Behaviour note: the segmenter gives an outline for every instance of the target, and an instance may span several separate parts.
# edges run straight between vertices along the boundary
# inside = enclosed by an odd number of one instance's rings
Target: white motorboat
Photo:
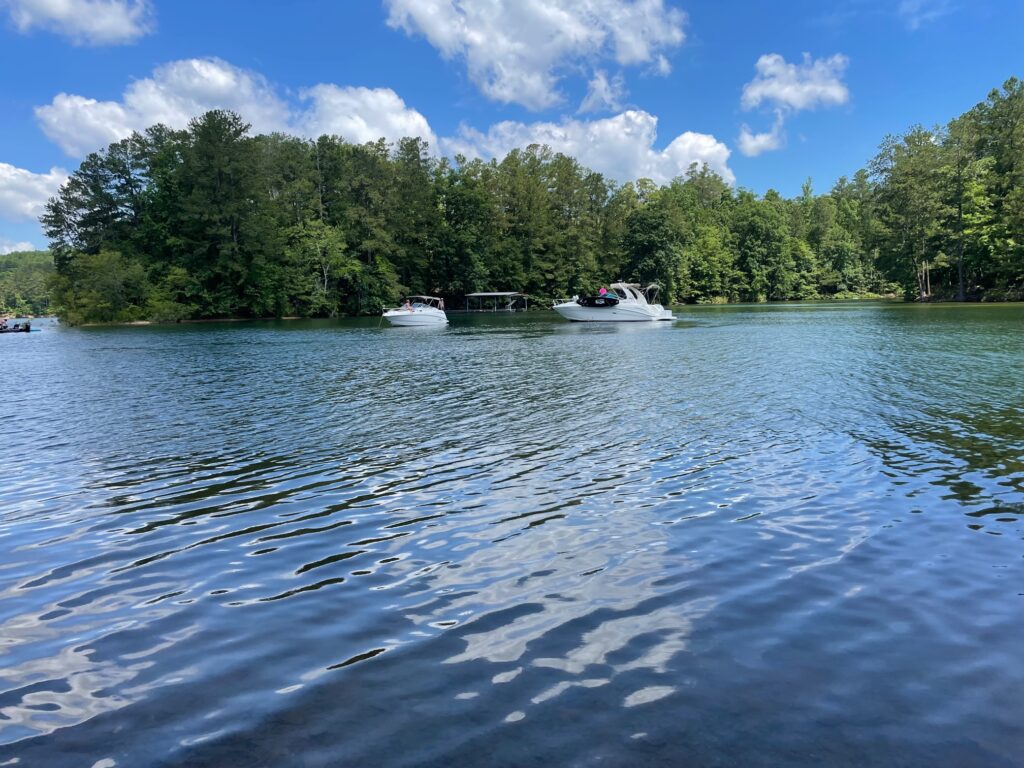
[[[654,302],[659,287],[653,284],[642,289],[639,284],[617,282],[611,285],[611,290],[602,295],[581,297],[575,296],[570,300],[554,304],[553,309],[568,320],[576,322],[625,322],[670,321],[675,319],[671,311]]]
[[[411,326],[418,327],[447,325],[448,321],[443,308],[444,304],[442,298],[427,296],[408,296],[402,307],[385,310],[382,316],[395,326]]]

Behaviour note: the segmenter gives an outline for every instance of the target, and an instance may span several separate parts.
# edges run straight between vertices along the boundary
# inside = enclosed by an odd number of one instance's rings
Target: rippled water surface
[[[0,372],[7,389],[0,408],[0,766],[645,765],[1024,766],[1024,307],[875,305],[687,308],[676,325],[576,327],[550,314],[454,317],[446,330],[380,328],[375,320],[43,331],[0,338]]]

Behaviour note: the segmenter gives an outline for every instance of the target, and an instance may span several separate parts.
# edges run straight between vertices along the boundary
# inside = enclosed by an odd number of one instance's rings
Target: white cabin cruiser
[[[417,327],[436,326],[442,326],[448,323],[447,317],[443,309],[444,305],[443,298],[428,296],[408,296],[402,307],[385,310],[383,316],[394,326],[412,326]]]
[[[611,290],[601,295],[581,297],[575,296],[571,299],[554,305],[553,309],[568,320],[578,322],[624,322],[671,321],[675,319],[671,311],[656,303],[652,303],[656,297],[659,287],[653,284],[642,289],[639,284],[618,282],[611,285]]]

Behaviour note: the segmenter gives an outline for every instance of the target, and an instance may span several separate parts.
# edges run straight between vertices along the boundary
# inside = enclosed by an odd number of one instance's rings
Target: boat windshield
[[[439,309],[443,309],[443,300],[438,297],[418,295],[414,296],[411,295],[406,297],[401,307],[407,309],[425,309],[430,308]]]
[[[612,291],[616,292],[618,297],[621,298],[632,301],[637,301],[639,297],[635,290],[630,286],[623,284],[619,284],[614,287]]]

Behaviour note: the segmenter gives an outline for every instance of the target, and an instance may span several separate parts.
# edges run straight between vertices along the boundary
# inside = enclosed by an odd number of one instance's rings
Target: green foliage
[[[179,322],[193,316],[197,308],[192,299],[198,292],[198,286],[186,270],[177,266],[171,266],[152,288],[149,294],[146,313],[150,319],[160,322]]]
[[[127,259],[115,251],[104,250],[94,254],[76,254],[71,271],[55,275],[49,284],[54,303],[60,316],[72,325],[94,322],[130,322],[145,318],[150,289],[144,267],[137,261]]]
[[[0,255],[0,315],[46,315],[50,310],[50,296],[47,282],[54,272],[53,260],[49,252],[41,251],[30,251]]]
[[[879,226],[874,234],[879,266],[887,278],[898,281],[907,295],[922,300],[937,298],[1024,298],[1024,122],[1024,84],[1013,77],[984,101],[944,127],[927,130],[915,126],[903,137],[888,137],[871,165],[875,189],[875,209]]]
[[[695,229],[690,247],[693,257],[690,261],[690,290],[688,298],[698,303],[726,303],[739,300],[740,287],[744,282],[742,272],[737,268],[734,255],[728,246],[728,232],[722,228],[707,224],[699,224]]]
[[[669,208],[657,201],[640,207],[633,211],[628,220],[624,246],[631,257],[626,267],[627,276],[644,284],[659,282],[668,300],[676,299],[682,294],[689,277],[683,259],[683,252],[676,229],[672,225]]]
[[[311,219],[298,223],[287,231],[285,252],[293,273],[300,281],[292,291],[300,311],[306,316],[337,316],[339,309],[339,299],[342,293],[348,293],[351,287],[358,284],[363,271],[363,264],[346,254],[346,243],[340,228],[330,226],[319,219]],[[338,286],[343,286],[345,290],[339,293]]]
[[[500,160],[437,159],[420,138],[355,145],[328,135],[311,142],[281,134],[249,136],[249,127],[234,113],[212,110],[179,132],[157,125],[88,156],[42,215],[57,275],[49,283],[55,304],[68,322],[97,322],[141,318],[170,321],[193,318],[376,313],[404,292],[437,294],[452,300],[472,291],[516,289],[531,293],[535,307],[550,298],[588,292],[618,279],[660,283],[669,302],[773,301],[906,294],[910,299],[1024,297],[1024,84],[1012,78],[986,100],[942,129],[911,128],[905,135],[886,138],[870,166],[817,195],[809,178],[796,199],[732,189],[709,168],[695,165],[663,187],[646,178],[618,186],[570,158],[539,145],[513,151]],[[7,310],[46,307],[40,267],[14,273],[0,264],[0,298]]]

